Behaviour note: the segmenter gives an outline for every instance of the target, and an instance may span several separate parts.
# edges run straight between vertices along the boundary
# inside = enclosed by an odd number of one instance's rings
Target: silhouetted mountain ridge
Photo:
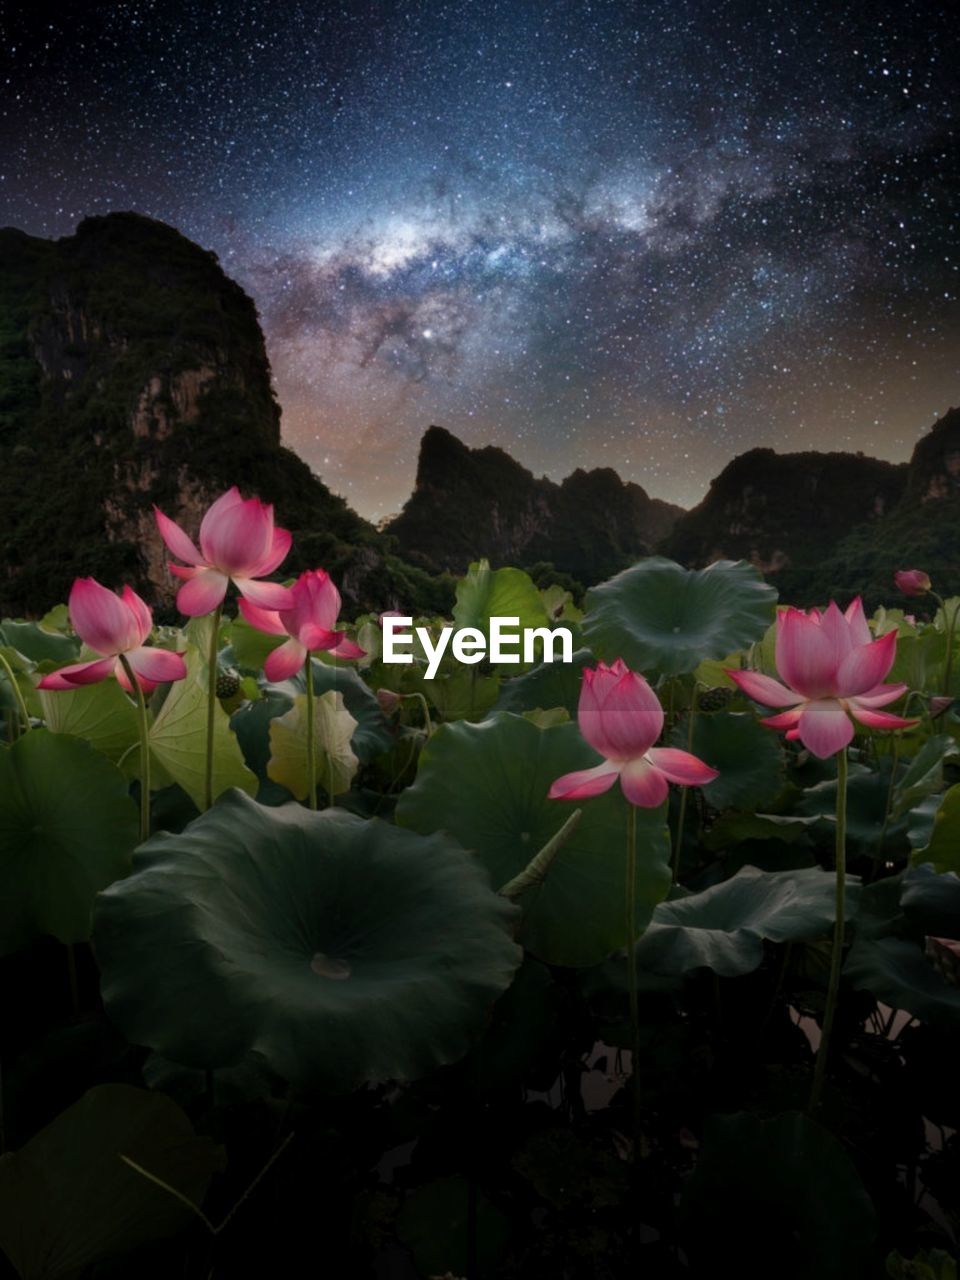
[[[732,460],[711,485],[702,503],[679,519],[659,550],[690,566],[704,565],[720,557],[748,559],[759,566],[787,599],[803,605],[862,593],[870,603],[902,602],[891,580],[896,568],[922,567],[931,574],[941,595],[960,592],[960,409],[950,409],[918,442],[908,463],[894,464],[860,454],[803,452],[779,454],[770,449],[754,449]]]
[[[748,559],[769,574],[802,564],[814,564],[834,550],[838,542],[856,525],[879,521],[903,496],[907,481],[907,464],[894,464],[858,454],[814,451],[780,453],[768,448],[756,448],[734,458],[712,482],[703,501],[678,521],[660,549],[681,562],[700,566],[719,558]]]
[[[400,515],[385,527],[405,557],[430,570],[460,572],[481,555],[496,563],[532,564],[545,561],[583,581],[596,582],[652,550],[672,526],[683,509],[650,497],[640,485],[623,481],[613,469],[576,470],[559,484],[545,477],[537,478],[505,451],[495,446],[470,448],[444,428],[432,426],[421,439],[415,489]]]
[[[90,574],[113,586],[129,580],[156,604],[171,606],[174,588],[150,510],[155,501],[193,532],[207,504],[232,483],[275,504],[278,520],[295,534],[286,572],[322,564],[340,580],[348,611],[399,606],[414,612],[447,609],[451,592],[444,570],[460,572],[477,558],[567,574],[590,586],[653,550],[695,567],[720,557],[750,559],[770,576],[784,597],[802,605],[863,592],[870,601],[897,599],[891,580],[896,567],[924,567],[942,594],[960,591],[960,410],[952,409],[918,442],[910,462],[896,465],[859,454],[751,450],[730,461],[691,512],[661,501],[608,467],[575,471],[560,483],[535,475],[499,447],[470,448],[444,428],[430,427],[421,442],[415,489],[400,515],[380,534],[280,442],[280,416],[254,303],[222,270],[216,258],[169,227],[132,213],[86,219],[72,236],[49,242],[13,229],[0,231],[0,572],[0,611],[35,614],[65,597],[75,576]]]

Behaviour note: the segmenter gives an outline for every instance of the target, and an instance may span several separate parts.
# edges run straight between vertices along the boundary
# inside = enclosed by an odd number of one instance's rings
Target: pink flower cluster
[[[272,506],[255,498],[244,500],[235,486],[213,503],[200,522],[199,549],[181,527],[155,507],[155,519],[166,546],[181,563],[170,563],[171,570],[182,582],[176,602],[183,613],[194,618],[220,609],[231,581],[240,592],[240,611],[248,623],[267,634],[287,637],[266,659],[264,670],[270,680],[288,679],[302,669],[312,651],[328,651],[340,658],[355,659],[364,655],[336,626],[341,604],[340,593],[324,569],[306,570],[290,588],[262,580],[280,566],[293,544],[290,532],[275,526]],[[778,613],[775,661],[781,681],[756,671],[730,670],[726,674],[751,700],[783,710],[763,721],[824,759],[844,749],[854,736],[854,721],[872,729],[906,729],[918,722],[879,710],[905,693],[904,683],[884,684],[895,657],[896,631],[873,640],[859,598],[843,613],[834,602],[824,611],[788,608]],[[707,786],[718,772],[687,751],[655,746],[665,722],[661,703],[646,680],[619,660],[583,672],[577,720],[583,738],[603,759],[594,767],[562,776],[550,787],[550,798],[576,800],[599,796],[618,782],[629,803],[651,809],[665,802],[669,781],[682,786]],[[182,679],[186,673],[184,655],[146,644],[153,626],[150,608],[128,585],[118,596],[88,577],[74,582],[68,603],[76,634],[98,657],[62,668],[42,678],[39,688],[57,690],[75,688],[114,676],[131,692],[130,672],[145,693],[161,682]],[[897,584],[908,596],[928,593],[930,578],[920,569],[897,573]]]
[[[787,740],[800,740],[814,755],[824,759],[844,749],[854,737],[854,722],[875,730],[909,729],[919,722],[879,710],[903,695],[906,684],[884,682],[895,659],[896,631],[873,639],[859,597],[843,613],[833,601],[825,611],[788,608],[778,613],[775,659],[780,681],[757,671],[731,670],[725,672],[748,697],[767,706],[789,708],[760,722],[769,727],[786,730]],[[658,807],[667,797],[669,781],[682,786],[705,786],[718,776],[717,771],[686,751],[656,745],[665,717],[659,700],[642,675],[631,672],[619,658],[614,664],[584,671],[578,709],[578,723],[582,737],[604,758],[595,767],[561,776],[550,788],[550,799],[584,800],[606,792],[618,778],[627,801],[640,807]],[[908,586],[919,590],[926,575],[911,570]]]
[[[254,498],[245,501],[234,486],[211,505],[201,521],[198,549],[181,527],[155,507],[156,522],[166,547],[184,564],[170,563],[171,572],[184,581],[177,594],[178,608],[190,618],[208,614],[221,606],[231,580],[241,594],[240,609],[248,623],[269,634],[289,636],[288,640],[269,655],[264,669],[269,679],[286,679],[300,671],[311,651],[327,650],[344,659],[361,658],[364,652],[335,629],[341,603],[339,591],[323,569],[305,571],[291,587],[261,580],[278,568],[292,547],[291,533],[274,525],[273,507]],[[127,673],[128,666],[143,692],[151,692],[159,682],[180,680],[186,676],[184,655],[146,644],[154,626],[149,606],[127,585],[118,596],[91,578],[75,580],[69,598],[69,613],[75,633],[99,657],[64,667],[42,678],[39,688],[64,691],[115,676],[126,690],[133,692]]]

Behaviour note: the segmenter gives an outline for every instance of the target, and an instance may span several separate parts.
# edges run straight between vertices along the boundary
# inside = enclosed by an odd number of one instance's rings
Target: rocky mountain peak
[[[405,556],[433,571],[459,572],[481,555],[498,564],[547,562],[583,581],[594,582],[649,551],[671,527],[681,509],[650,498],[640,486],[622,481],[613,469],[577,470],[559,484],[545,477],[537,477],[505,451],[495,446],[470,448],[448,430],[434,426],[426,431],[421,441],[415,489],[400,515],[386,526]]]
[[[910,497],[923,503],[960,494],[960,408],[951,408],[917,444],[911,457],[908,490]]]

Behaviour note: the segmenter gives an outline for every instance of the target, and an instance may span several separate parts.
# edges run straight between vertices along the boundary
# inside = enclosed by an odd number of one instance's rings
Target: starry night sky
[[[328,4],[131,0],[74,6],[8,5],[4,19],[0,103],[0,222],[43,236],[67,235],[84,215],[131,208],[168,222],[216,253],[258,303],[283,412],[283,436],[334,488],[372,518],[398,510],[412,486],[419,435],[439,422],[473,445],[499,443],[534,471],[559,478],[577,466],[611,465],[658,496],[692,506],[729,458],[749,447],[855,449],[898,460],[960,394],[955,124],[959,29],[946,4],[548,0]]]

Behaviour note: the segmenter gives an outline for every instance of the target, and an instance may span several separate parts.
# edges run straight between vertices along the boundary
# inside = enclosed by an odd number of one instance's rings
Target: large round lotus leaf
[[[860,893],[860,905],[856,920],[856,938],[881,938],[894,934],[901,936],[903,932],[904,919],[901,902],[905,872],[901,872],[895,875],[884,877],[862,886]]]
[[[868,856],[877,856],[878,851],[896,849],[906,835],[908,820],[906,816],[888,823],[883,831],[889,796],[889,777],[860,763],[851,763],[849,771],[846,806],[848,848],[854,848]],[[835,831],[837,780],[829,778],[804,791],[795,807],[795,812],[802,816],[819,818],[823,835],[832,843]],[[880,845],[881,834],[884,838]]]
[[[930,795],[940,793],[944,785],[944,764],[955,761],[960,754],[960,746],[950,734],[939,734],[927,739],[916,754],[908,763],[902,774],[897,780],[893,796],[893,816],[898,817],[912,809]]]
[[[91,1090],[37,1134],[20,1151],[0,1157],[0,1245],[23,1280],[75,1280],[95,1265],[177,1232],[196,1220],[190,1207],[122,1160],[124,1155],[198,1207],[203,1202],[212,1174],[223,1166],[222,1154],[209,1138],[195,1136],[187,1116],[165,1095],[120,1084],[105,1084]]]
[[[341,693],[329,692],[318,697],[314,704],[314,728],[316,751],[314,759],[314,783],[321,783],[331,798],[348,792],[359,764],[350,744],[357,722],[345,707]],[[310,764],[307,749],[308,705],[306,694],[298,695],[291,710],[270,722],[269,735],[271,755],[267,768],[268,776],[299,800],[306,800],[311,787]]]
[[[746,1113],[715,1116],[708,1121],[696,1169],[688,1182],[681,1203],[683,1243],[698,1274],[731,1274],[749,1280],[847,1280],[860,1275],[876,1231],[875,1212],[854,1165],[840,1143],[825,1129],[803,1114],[791,1111],[766,1122]]]
[[[190,644],[185,652],[187,676],[171,684],[150,726],[149,739],[152,758],[162,771],[154,780],[154,786],[159,788],[175,781],[199,807],[204,803],[207,743],[208,688],[206,665],[201,650]],[[257,790],[257,779],[245,765],[239,744],[231,731],[229,718],[217,702],[214,708],[213,733],[213,796],[218,796],[229,788],[238,787],[253,793]],[[195,636],[200,637],[203,631],[198,625],[208,619],[194,619],[190,625]]]
[[[117,763],[131,753],[129,749],[138,743],[138,719],[136,705],[115,680],[107,680],[70,690],[42,690],[37,693],[45,725],[51,732],[68,735],[86,740],[97,750]]]
[[[777,734],[759,724],[753,714],[721,712],[715,714],[698,716],[694,723],[692,751],[719,772],[719,777],[703,788],[704,797],[711,806],[720,810],[730,808],[760,809],[775,798],[782,786],[782,751]],[[670,738],[671,745],[686,749],[688,742],[688,722],[683,720]]]
[[[926,935],[950,938],[960,938],[960,878],[951,873],[939,874],[930,866],[922,866],[909,869],[905,876],[900,904],[911,924],[921,928]]]
[[[713,852],[733,849],[745,844],[780,842],[784,844],[808,843],[806,836],[807,830],[817,820],[796,815],[783,815],[743,812],[728,812],[717,817],[703,837],[702,844],[704,848]]]
[[[106,1010],[128,1038],[185,1065],[209,1068],[237,1063],[248,1051],[258,1052],[278,1074],[297,1085],[346,1090],[362,1081],[411,1078],[464,1056],[498,994],[507,987],[522,955],[510,935],[516,909],[490,890],[482,871],[445,837],[423,838],[378,821],[366,821],[337,809],[316,813],[294,803],[270,809],[233,790],[179,835],[156,837],[138,849],[132,876],[103,894],[97,906],[95,938]]]
[[[924,853],[932,838],[936,817],[946,793],[926,797],[915,805],[907,817],[907,839],[913,852],[911,861],[916,864],[923,864],[926,860]]]
[[[6,723],[0,739],[5,742],[10,738],[9,726],[11,722],[19,727],[22,719],[21,699],[30,717],[40,717],[42,713],[40,698],[33,673],[37,670],[37,664],[10,646],[0,643],[0,715]]]
[[[261,804],[280,805],[293,798],[288,789],[270,778],[267,769],[271,754],[270,739],[270,724],[273,719],[281,717],[293,707],[293,693],[282,692],[284,686],[268,686],[259,700],[243,705],[231,716],[230,726],[238,741],[246,764],[257,776],[259,785],[255,796]]]
[[[582,739],[575,723],[542,729],[523,718],[504,712],[479,725],[460,723],[441,726],[424,749],[415,784],[401,794],[396,813],[398,823],[424,833],[446,830],[480,858],[498,888],[517,875],[564,824],[575,805],[546,798],[552,781],[564,774],[596,765],[598,756]],[[617,785],[606,794],[583,802],[580,823],[554,859],[543,884],[524,895],[520,939],[528,950],[547,963],[578,967],[594,964],[626,944],[624,893],[628,806]],[[663,809],[638,809],[637,926],[642,929],[670,886],[669,839]]]
[[[851,947],[844,966],[844,975],[856,989],[869,991],[875,998],[890,1007],[905,1010],[922,1021],[955,1033],[960,1026],[960,991],[946,980],[927,957],[919,944],[904,938],[892,937],[871,937],[858,935]]]
[[[748,866],[726,881],[698,893],[659,904],[636,952],[639,969],[665,975],[681,974],[704,966],[723,976],[734,976],[754,971],[763,960],[763,939],[779,942],[817,938],[830,932],[835,916],[835,876],[818,868],[769,873]],[[847,881],[848,915],[855,915],[859,885]]]
[[[488,561],[482,560],[470,565],[467,574],[457,582],[453,619],[458,627],[476,627],[488,635],[492,617],[515,617],[519,619],[519,629],[547,626],[549,621],[543,599],[529,575],[519,569],[510,567],[492,570]]]
[[[473,721],[483,720],[497,701],[500,685],[500,678],[497,674],[485,675],[478,674],[476,668],[457,664],[452,670],[442,671],[433,679],[426,681],[418,669],[419,680],[416,686],[445,720],[467,719]]]
[[[90,936],[91,911],[96,892],[127,873],[138,832],[138,810],[128,794],[126,781],[118,768],[86,743],[69,736],[33,728],[8,749],[0,749],[0,954],[11,952],[46,934],[68,944],[85,940]]]
[[[357,722],[351,745],[361,763],[365,764],[393,746],[393,739],[375,695],[353,667],[335,666],[315,659],[312,665],[315,692],[319,695],[333,691],[341,693],[346,708]],[[292,680],[273,687],[282,690],[291,688],[297,692],[306,693],[305,673]]]
[[[224,661],[235,664],[240,670],[259,673],[268,655],[283,643],[286,637],[273,635],[260,631],[247,622],[241,615],[230,621],[227,631],[229,645],[223,657]]]
[[[576,717],[584,667],[595,664],[590,650],[583,648],[573,652],[571,663],[541,663],[526,673],[503,681],[495,710],[517,713],[538,709],[565,708],[572,717]]]
[[[930,862],[937,872],[953,872],[960,875],[960,784],[955,784],[944,793],[933,818],[928,843],[914,854],[914,861],[921,864]]]
[[[921,635],[900,637],[897,642],[895,659],[888,677],[889,682],[906,683],[910,690],[942,691],[947,646],[945,632],[928,627]]]
[[[0,645],[9,645],[34,662],[51,661],[60,665],[75,661],[80,650],[79,640],[50,630],[35,622],[18,622],[5,619],[0,625]]]
[[[305,674],[301,673],[291,680],[265,686],[261,699],[243,706],[232,715],[230,726],[239,741],[247,766],[255,772],[260,782],[257,798],[261,803],[278,804],[288,800],[291,792],[267,776],[267,766],[271,755],[270,722],[283,716],[293,708],[296,698],[306,693]],[[315,660],[312,665],[315,691],[320,696],[329,691],[341,692],[345,707],[356,722],[350,746],[362,765],[392,748],[394,740],[375,696],[355,670],[345,667],[336,668]]]
[[[584,639],[595,654],[609,663],[620,657],[631,669],[672,675],[691,672],[705,659],[720,658],[761,638],[772,620],[778,592],[764,582],[758,570],[746,562],[718,561],[703,570],[688,570],[663,557],[652,557],[642,561],[588,592],[583,627]]]

